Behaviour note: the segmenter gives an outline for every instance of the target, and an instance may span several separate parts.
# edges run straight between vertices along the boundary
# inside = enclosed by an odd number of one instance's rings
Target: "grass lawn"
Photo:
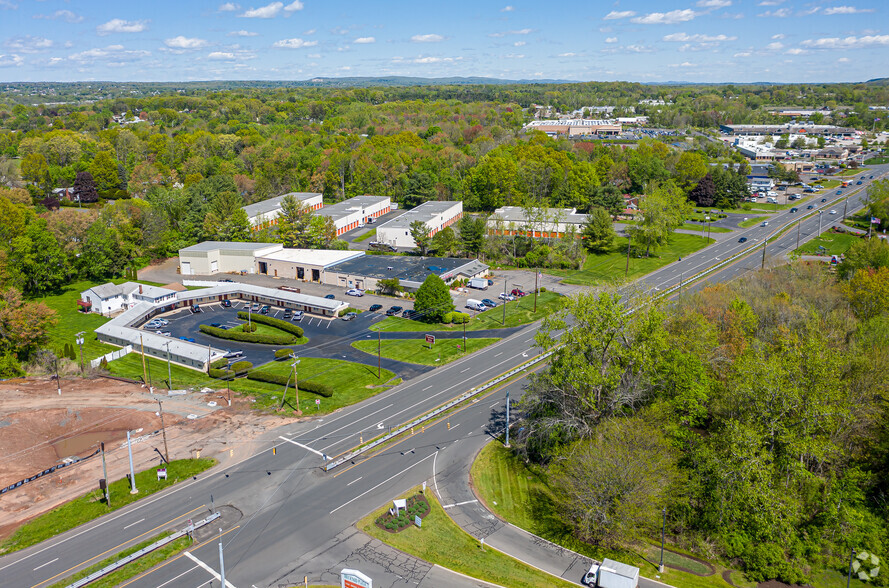
[[[651,250],[651,257],[644,257],[644,248],[638,249],[629,260],[629,274],[625,277],[627,239],[618,237],[615,248],[609,253],[598,255],[588,255],[581,270],[547,270],[548,274],[566,277],[564,283],[588,286],[633,280],[647,274],[694,252],[713,242],[697,235],[681,233],[674,233],[666,246]]]
[[[540,292],[537,298],[537,311],[534,313],[534,295],[530,294],[511,302],[506,303],[506,321],[503,325],[503,305],[488,310],[480,313],[471,319],[466,325],[467,331],[513,327],[530,323],[539,320],[561,308],[564,299],[561,295],[551,292]],[[404,331],[416,332],[455,331],[463,331],[463,325],[430,324],[398,317],[388,317],[369,327],[372,331],[380,330],[393,332]],[[496,298],[497,292],[481,293],[475,295],[478,299],[485,298]],[[546,273],[553,273],[550,269]]]
[[[827,180],[823,180],[819,183],[822,189],[829,190],[840,186],[842,182],[839,180],[829,179]]]
[[[851,176],[855,176],[862,173],[870,171],[868,168],[859,168],[855,169],[846,169],[841,171],[833,175],[846,177]]]
[[[89,584],[91,588],[113,588],[125,581],[147,570],[164,561],[173,555],[189,547],[193,542],[189,536],[185,535],[151,552],[103,577]],[[92,566],[48,587],[49,588],[63,588],[74,582],[110,565],[131,554],[158,541],[171,534],[167,532],[152,538],[120,552]]]
[[[394,360],[426,365],[441,365],[463,357],[467,352],[472,353],[500,340],[496,338],[466,338],[466,348],[463,350],[463,339],[446,339],[440,338],[431,346],[421,339],[390,339],[382,340],[380,350],[382,356]],[[378,341],[371,339],[353,342],[352,346],[361,351],[376,355],[378,351]]]
[[[819,253],[826,255],[839,255],[846,252],[852,245],[863,238],[846,233],[824,233],[820,236],[815,238],[804,244],[793,252],[802,255],[813,255]],[[820,251],[818,247],[825,247]]]
[[[880,157],[876,157],[865,160],[864,163],[867,165],[879,165],[889,163],[889,157],[882,156]]]
[[[762,220],[768,218],[761,216],[757,216],[746,219],[748,220],[741,221],[738,225],[741,228],[748,228],[759,224]]]
[[[370,239],[376,236],[376,228],[375,228],[367,232],[354,239],[353,238],[353,242],[362,242],[366,240]]]
[[[702,225],[691,223],[685,223],[680,229],[692,230],[700,232]],[[711,224],[710,231],[712,233],[728,233],[733,230],[725,227],[713,226]],[[706,235],[708,228],[707,230],[706,222],[703,225],[703,234]]]
[[[382,386],[394,378],[395,374],[387,370],[382,370],[382,377],[377,379],[377,367],[340,360],[316,358],[300,358],[300,362],[297,366],[297,374],[299,382],[310,381],[326,384],[335,390],[332,398],[321,398],[320,409],[316,408],[315,399],[320,397],[307,392],[300,394],[300,410],[311,413],[326,413],[358,402],[387,389]],[[267,363],[258,370],[264,372],[286,375],[291,371],[291,361]],[[280,403],[280,394],[284,389],[280,386],[274,386],[276,399],[257,400],[257,404],[271,400],[271,405],[276,406]],[[292,399],[292,385],[287,395]],[[291,405],[295,403],[288,400]]]
[[[7,553],[26,548],[97,518],[176,483],[180,480],[192,477],[216,464],[216,459],[196,459],[174,460],[167,465],[168,480],[158,480],[154,467],[136,474],[136,486],[140,493],[133,495],[129,493],[129,482],[127,478],[116,480],[109,485],[110,507],[106,505],[101,490],[96,489],[53,510],[39,516],[18,528],[15,533],[0,545],[0,553]]]
[[[478,579],[513,588],[536,588],[541,586],[568,587],[575,585],[534,568],[489,547],[482,549],[478,541],[458,527],[445,513],[431,491],[426,493],[432,510],[423,520],[422,528],[412,526],[399,533],[390,533],[377,527],[374,522],[386,509],[375,512],[360,520],[357,527],[367,534],[393,547],[423,560]],[[416,493],[416,488],[409,493]]]

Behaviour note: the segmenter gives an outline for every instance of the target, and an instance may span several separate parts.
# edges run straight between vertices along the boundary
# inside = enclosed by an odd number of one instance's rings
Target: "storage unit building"
[[[376,240],[395,247],[410,248],[416,247],[416,243],[410,233],[410,224],[417,221],[425,223],[429,230],[428,235],[432,236],[446,227],[456,222],[463,216],[463,201],[430,201],[420,205],[396,218],[381,224],[377,229]]]
[[[179,270],[182,275],[212,275],[218,273],[236,272],[255,273],[255,258],[264,255],[283,249],[283,245],[276,243],[248,243],[207,241],[179,250]]]
[[[379,280],[398,278],[401,286],[411,291],[417,290],[429,274],[436,274],[449,284],[456,280],[482,277],[487,275],[489,267],[480,261],[454,258],[414,257],[371,255],[367,255],[339,263],[327,268],[323,276],[325,284],[334,285],[345,288],[356,288],[366,290],[377,290]]]
[[[499,208],[487,219],[487,228],[489,234],[532,236],[536,238],[561,238],[568,232],[572,231],[578,239],[581,235],[583,226],[587,221],[587,215],[577,213],[576,209],[562,208],[534,208],[529,210],[522,207],[507,206]]]
[[[344,201],[336,203],[318,210],[316,214],[332,218],[336,227],[337,236],[363,225],[371,218],[377,218],[388,213],[392,210],[391,198],[387,197],[365,195],[354,197]]]
[[[365,251],[337,250],[290,249],[286,248],[256,258],[256,273],[288,278],[303,281],[322,282],[324,273],[327,268],[341,262],[363,256]]]
[[[323,205],[322,194],[313,192],[292,192],[280,196],[248,205],[243,208],[254,231],[257,231],[265,227],[277,225],[277,219],[280,215],[282,210],[282,203],[286,196],[292,196],[298,200],[307,208],[314,211],[320,209]]]

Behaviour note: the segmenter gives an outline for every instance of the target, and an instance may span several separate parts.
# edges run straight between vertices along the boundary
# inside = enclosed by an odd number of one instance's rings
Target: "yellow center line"
[[[179,559],[184,556],[184,549],[183,552],[176,556],[161,563],[149,570],[143,573],[138,575],[128,582],[119,585],[118,588],[122,588],[147,576],[152,573],[157,571],[169,564]],[[230,532],[240,528],[240,525],[238,525],[199,544],[191,548],[190,551],[195,551]]]
[[[206,505],[202,505],[177,517],[124,542],[101,553],[64,571],[57,574],[31,587],[32,588],[37,588],[55,579],[97,559],[110,552],[117,550],[130,543],[160,528],[170,524],[178,520],[206,507]]]

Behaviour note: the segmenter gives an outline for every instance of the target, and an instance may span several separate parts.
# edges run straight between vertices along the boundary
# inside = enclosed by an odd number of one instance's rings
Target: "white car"
[[[513,301],[517,298],[511,294],[503,293],[502,292],[499,296],[500,299],[507,301]]]
[[[829,214],[834,215],[838,214],[836,210],[831,210],[830,209]]]
[[[363,291],[358,289],[353,288],[346,291],[346,295],[361,297],[365,295]]]
[[[768,221],[763,221],[760,226],[763,227],[769,226],[768,225]]]

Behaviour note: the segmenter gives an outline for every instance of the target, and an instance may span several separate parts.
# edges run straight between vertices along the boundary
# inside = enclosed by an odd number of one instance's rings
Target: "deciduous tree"
[[[414,310],[420,313],[424,320],[432,322],[441,322],[445,314],[453,311],[455,307],[448,286],[440,277],[435,274],[429,274],[415,294]]]

